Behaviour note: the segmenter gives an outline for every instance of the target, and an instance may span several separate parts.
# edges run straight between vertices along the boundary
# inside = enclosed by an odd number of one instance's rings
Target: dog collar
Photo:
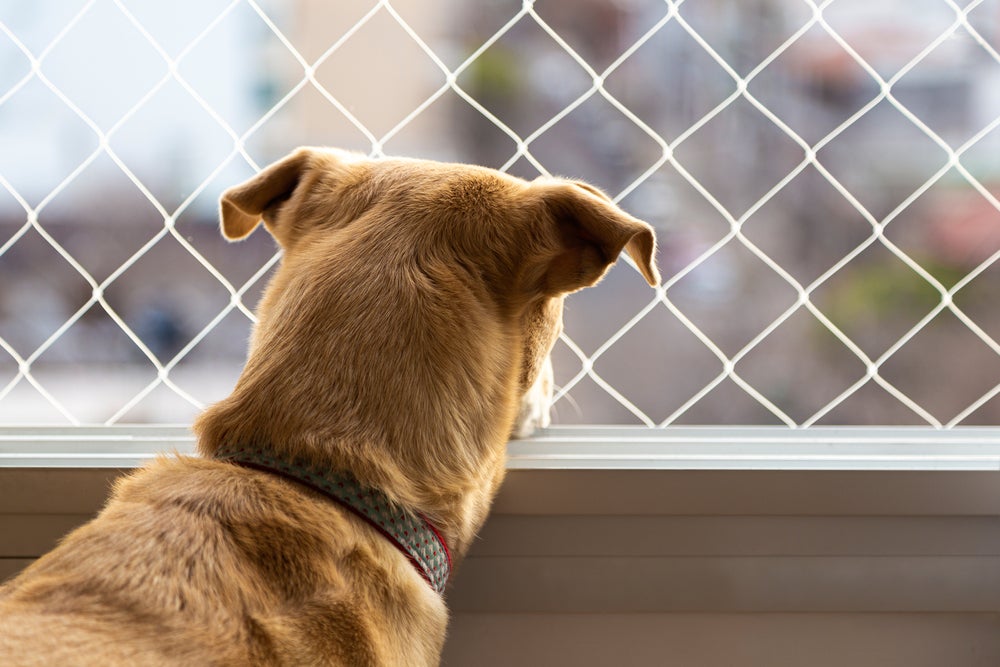
[[[255,469],[274,473],[291,478],[327,496],[365,520],[398,547],[438,593],[443,593],[452,567],[450,552],[443,538],[427,519],[396,504],[379,490],[364,486],[348,473],[323,470],[300,460],[287,461],[275,458],[262,449],[231,447],[221,447],[216,454],[217,458]]]

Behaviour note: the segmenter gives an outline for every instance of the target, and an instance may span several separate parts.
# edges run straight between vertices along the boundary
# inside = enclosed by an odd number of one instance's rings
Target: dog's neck
[[[227,442],[263,445],[276,457],[286,460],[304,459],[314,461],[316,466],[323,469],[349,471],[366,486],[380,489],[393,501],[426,517],[438,530],[457,561],[461,560],[486,518],[492,501],[502,481],[505,470],[505,446],[501,443],[492,459],[484,459],[477,475],[465,477],[454,476],[439,484],[429,475],[419,476],[419,467],[394,460],[392,454],[365,456],[351,441],[325,436],[321,430],[307,438],[275,445],[253,438],[244,441],[239,436],[213,441],[201,437],[199,449],[207,457],[217,457],[220,443]],[[413,438],[410,442],[415,447],[424,447],[419,438]],[[433,463],[422,467],[429,470]]]
[[[418,457],[396,455],[392,446],[361,446],[333,425],[317,426],[289,439],[266,441],[271,429],[252,427],[272,420],[228,419],[232,414],[246,413],[238,407],[228,407],[229,400],[211,408],[198,422],[200,452],[206,457],[217,458],[223,454],[227,445],[236,444],[262,448],[277,460],[289,461],[302,460],[311,461],[314,469],[348,472],[367,487],[381,489],[392,501],[425,517],[437,529],[456,560],[461,560],[487,516],[491,502],[502,481],[505,471],[506,437],[482,435],[478,447],[456,442],[452,446],[479,450],[485,454],[472,474],[454,465],[440,465],[438,476],[433,473],[436,462],[433,458],[448,434],[415,434],[403,445],[428,455],[429,461],[419,461]],[[500,443],[491,448],[486,445],[491,439]]]
[[[396,504],[379,490],[363,486],[349,473],[318,468],[307,460],[287,460],[274,457],[267,449],[226,446],[216,452],[217,459],[290,479],[316,491],[349,510],[383,535],[401,551],[438,593],[443,593],[452,569],[452,561],[448,545],[434,526],[424,517]]]

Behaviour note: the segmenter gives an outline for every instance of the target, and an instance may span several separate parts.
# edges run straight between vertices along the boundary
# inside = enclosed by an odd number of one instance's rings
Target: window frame
[[[927,427],[814,427],[803,429],[765,426],[689,427],[648,428],[640,427],[594,426],[586,427],[554,427],[508,445],[507,470],[725,470],[882,471],[905,470],[1000,471],[1000,427],[958,427],[946,430]],[[0,426],[0,468],[135,468],[161,453],[195,454],[195,439],[188,426],[179,425],[116,425],[108,426]]]

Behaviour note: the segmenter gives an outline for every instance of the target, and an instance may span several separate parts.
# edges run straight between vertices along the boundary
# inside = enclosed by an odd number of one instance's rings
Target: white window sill
[[[852,427],[793,429],[778,427],[680,427],[661,429],[618,427],[556,427],[525,440],[512,441],[509,446],[508,470],[709,470],[1000,471],[1000,427],[971,427],[942,430],[919,427]],[[134,468],[162,452],[194,453],[194,439],[188,428],[181,426],[71,426],[63,427],[0,427],[0,467],[47,468]]]

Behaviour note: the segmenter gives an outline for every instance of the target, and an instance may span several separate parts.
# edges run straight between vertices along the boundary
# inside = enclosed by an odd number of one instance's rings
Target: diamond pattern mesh
[[[266,2],[250,0],[144,3],[127,0],[0,4],[0,423],[86,423],[187,422],[198,409],[225,394],[239,372],[255,299],[279,257],[263,233],[232,247],[217,239],[213,208],[220,192],[299,144],[333,144],[381,156],[395,153],[478,162],[529,178],[550,172],[592,180],[658,229],[664,285],[649,292],[626,260],[599,287],[574,296],[557,350],[557,423],[708,424],[921,424],[939,427],[1000,422],[1000,263],[1000,1],[627,0]]]

